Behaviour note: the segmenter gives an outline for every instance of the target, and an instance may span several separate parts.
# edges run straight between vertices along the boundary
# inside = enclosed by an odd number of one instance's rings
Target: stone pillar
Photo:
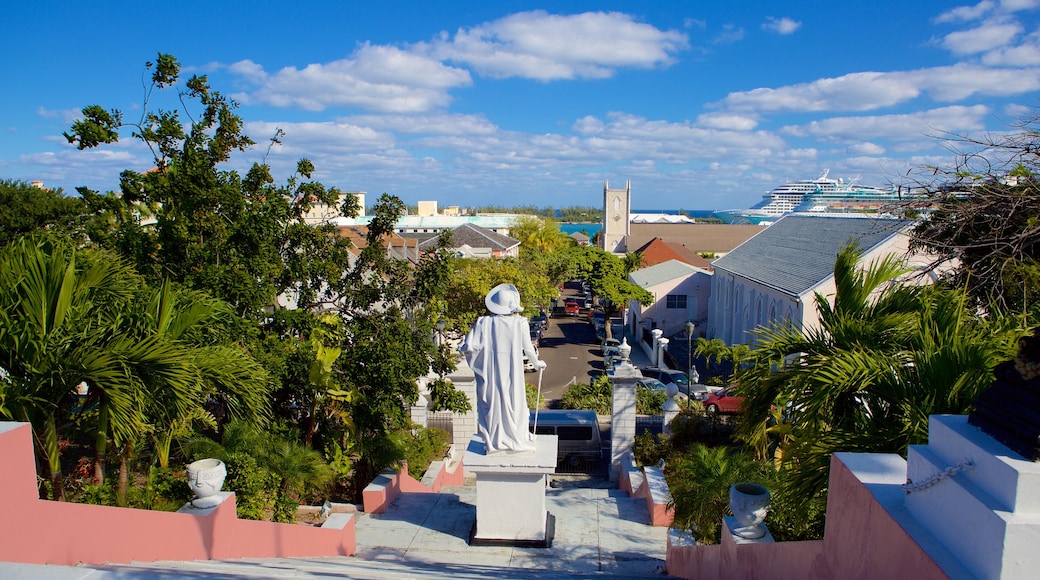
[[[627,453],[633,450],[635,436],[636,418],[636,383],[642,376],[626,357],[607,373],[612,383],[611,456],[611,460],[609,472],[610,481],[619,481],[621,466],[621,458]]]
[[[665,361],[665,353],[667,350],[667,346],[670,342],[668,338],[661,337],[658,341],[657,358],[655,359],[655,363],[657,367],[662,369],[667,368]]]
[[[663,405],[663,434],[670,435],[670,424],[675,417],[680,413],[680,408],[674,398],[678,393],[678,386],[674,383],[669,383],[666,387],[666,393],[667,397]]]
[[[650,332],[653,338],[651,362],[656,364],[658,357],[659,342],[663,334],[663,330],[659,329],[654,329]]]
[[[419,397],[414,405],[410,407],[410,415],[412,423],[427,427],[428,425],[428,409],[429,403],[424,394],[420,393]]]
[[[466,449],[472,436],[477,433],[477,412],[475,376],[472,370],[463,357],[458,363],[456,371],[447,378],[453,383],[454,387],[464,393],[470,403],[471,411],[465,414],[455,414],[453,418],[453,430],[452,439],[457,449]]]

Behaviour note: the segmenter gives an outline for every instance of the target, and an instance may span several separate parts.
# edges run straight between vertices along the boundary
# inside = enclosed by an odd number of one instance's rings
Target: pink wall
[[[724,532],[722,544],[707,546],[672,546],[670,540],[667,555],[667,570],[670,575],[686,578],[745,578],[764,577],[779,579],[826,579],[913,578],[917,580],[948,578],[939,567],[877,500],[871,490],[852,473],[837,454],[832,457],[824,541],[784,542],[736,545]]]
[[[438,493],[443,486],[462,486],[464,479],[464,470],[461,460],[449,471],[446,464],[442,467],[432,485],[428,487],[411,477],[408,473],[407,463],[403,464],[399,472],[393,475],[382,474],[363,490],[363,508],[366,513],[384,513],[401,492],[414,493]]]
[[[0,483],[0,514],[4,515],[0,529],[0,561],[63,565],[140,561],[352,555],[357,550],[353,518],[341,529],[272,523],[237,519],[233,495],[207,515],[174,513],[48,501],[38,498],[31,429],[27,423],[0,423],[0,459],[5,467]]]

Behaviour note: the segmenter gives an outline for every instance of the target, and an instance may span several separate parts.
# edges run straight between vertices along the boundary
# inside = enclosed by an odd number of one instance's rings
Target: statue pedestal
[[[476,520],[470,538],[470,545],[490,545],[550,548],[554,533],[554,518],[546,509],[545,492],[548,482],[547,476],[556,470],[558,441],[556,435],[536,435],[536,450],[519,453],[501,452],[487,455],[483,441],[478,434],[470,440],[463,462],[465,469],[476,474],[477,486],[477,506]]]

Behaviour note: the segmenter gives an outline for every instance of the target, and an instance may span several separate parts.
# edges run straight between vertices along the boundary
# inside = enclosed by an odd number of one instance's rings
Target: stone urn
[[[196,461],[187,466],[187,480],[190,488],[196,496],[188,503],[193,508],[202,509],[214,507],[220,503],[221,499],[218,493],[221,489],[227,474],[226,468],[223,462],[217,459],[208,458]]]
[[[768,512],[770,505],[770,493],[766,488],[758,484],[745,482],[735,484],[730,487],[730,507],[738,526],[732,532],[743,539],[760,539],[766,534],[766,529],[762,524]]]

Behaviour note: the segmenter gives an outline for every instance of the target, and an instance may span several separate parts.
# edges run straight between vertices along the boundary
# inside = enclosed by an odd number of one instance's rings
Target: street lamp
[[[697,369],[694,365],[694,330],[698,326],[692,321],[686,321],[686,380],[690,381],[690,392],[686,393],[686,409],[690,408],[690,398],[694,393],[694,386],[697,382],[693,375],[697,373]]]
[[[446,322],[443,318],[439,318],[436,323],[437,337],[437,345],[438,347],[442,346],[443,340],[443,332],[446,326]]]

